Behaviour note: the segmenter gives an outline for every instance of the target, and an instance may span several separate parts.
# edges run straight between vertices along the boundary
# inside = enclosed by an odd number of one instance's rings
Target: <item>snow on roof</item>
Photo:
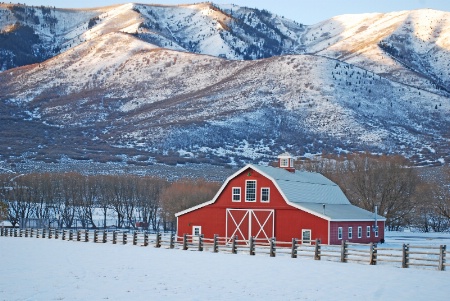
[[[229,177],[212,200],[187,209],[176,214],[177,217],[184,214],[214,203],[221,193],[231,180],[244,171],[250,168],[260,173],[273,181],[285,199],[287,203],[299,209],[328,220],[373,220],[375,215],[371,212],[358,207],[351,204],[342,191],[339,186],[324,176],[318,173],[299,171],[292,173],[281,168],[277,168],[269,166],[259,166],[249,164]],[[386,220],[381,216],[376,216],[380,220]],[[325,203],[325,212],[322,208]]]

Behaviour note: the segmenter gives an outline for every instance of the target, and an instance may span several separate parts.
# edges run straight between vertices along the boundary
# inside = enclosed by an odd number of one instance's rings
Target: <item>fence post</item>
[[[107,234],[106,230],[103,230],[103,233],[102,242],[105,243],[107,242]]]
[[[169,248],[172,249],[175,247],[175,235],[172,233],[171,232],[170,237]]]
[[[97,233],[98,233],[96,229],[94,229],[94,243],[97,243],[98,241],[98,237]]]
[[[370,265],[376,265],[377,263],[377,244],[372,242],[371,244],[370,242]]]
[[[59,229],[55,229],[55,239],[58,239],[59,238],[59,234],[60,230]]]
[[[137,245],[137,231],[134,231],[133,234],[133,245]]]
[[[270,239],[270,257],[275,257],[276,255],[276,250],[275,241],[276,241],[275,237],[274,237]]]
[[[48,239],[51,239],[53,234],[53,232],[51,228],[49,228]]]
[[[63,229],[62,232],[62,240],[66,240],[66,230]]]
[[[77,230],[77,234],[76,239],[77,241],[81,241],[81,230]]]
[[[19,229],[19,237],[23,237],[23,229]]]
[[[73,231],[71,228],[69,231],[69,241],[73,241]]]
[[[255,244],[254,237],[252,236],[250,236],[249,243],[249,254],[251,255],[255,255]]]
[[[439,259],[439,265],[438,269],[441,271],[444,271],[445,269],[445,259],[446,249],[446,245],[440,245],[440,249],[439,254],[440,252]]]
[[[199,235],[198,240],[198,251],[203,251],[203,240],[204,234],[200,234],[202,235]]]
[[[321,254],[321,249],[320,245],[321,241],[320,239],[316,239],[315,242],[314,258],[315,260],[319,260],[321,259],[320,252]]]
[[[341,250],[341,262],[347,262],[347,245],[345,241],[343,240],[342,239]]]
[[[237,254],[237,246],[236,242],[237,238],[237,235],[235,235],[232,240],[232,254]]]
[[[123,245],[127,244],[127,233],[126,232],[122,232],[122,241]]]
[[[213,252],[216,253],[218,253],[218,234],[214,234],[213,248]]]
[[[156,235],[156,241],[155,246],[156,248],[160,248],[161,246],[161,233],[158,232]]]
[[[25,237],[28,237],[28,229],[25,229]]]
[[[294,238],[292,238],[291,254],[291,258],[297,258],[297,240]]]
[[[183,233],[183,250],[188,250],[187,236],[186,232],[184,235]]]
[[[117,233],[114,229],[113,234],[113,239],[112,243],[115,244],[117,243]]]
[[[87,228],[84,233],[84,241],[87,242],[89,241],[89,231]]]
[[[144,246],[148,246],[148,233],[146,230],[144,233],[144,243],[143,244]]]
[[[403,244],[402,253],[402,268],[408,268],[409,262],[409,244]]]
[[[42,238],[45,238],[46,237],[46,233],[47,229],[45,228],[43,228],[42,233]]]

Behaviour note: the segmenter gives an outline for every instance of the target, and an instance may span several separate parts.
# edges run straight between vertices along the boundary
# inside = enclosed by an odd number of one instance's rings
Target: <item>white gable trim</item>
[[[242,168],[233,174],[234,175],[229,176],[216,194],[213,199],[209,201],[187,209],[183,211],[176,213],[175,216],[178,217],[185,214],[204,207],[215,203],[216,201],[230,181],[243,172],[247,169],[252,169],[256,171],[265,177],[272,181],[272,182],[279,192],[287,204],[293,207],[313,215],[328,221],[338,222],[339,221],[374,221],[374,219],[366,219],[368,218],[360,219],[332,219],[331,217],[324,215],[312,210],[306,208],[296,203],[290,202],[281,189],[278,184],[276,180],[259,169],[255,166],[251,164],[248,164]],[[378,221],[386,221],[385,218],[378,217]]]
[[[254,168],[249,164],[242,168],[232,175],[228,177],[224,183],[216,194],[212,200],[206,202],[179,212],[174,215],[177,217],[193,211],[201,208],[211,204],[215,203],[218,198],[230,181],[247,169],[250,168]]]
[[[175,216],[178,217],[185,214],[204,207],[215,203],[218,198],[230,181],[240,174],[246,170],[250,168],[256,171],[267,178],[272,181],[272,182],[280,193],[287,204],[291,206],[311,214],[326,220],[330,221],[331,218],[323,215],[316,212],[303,207],[295,203],[289,201],[280,188],[276,180],[257,168],[255,165],[248,164],[229,177],[227,179],[216,194],[213,199],[209,201],[187,209],[183,211],[176,213]]]

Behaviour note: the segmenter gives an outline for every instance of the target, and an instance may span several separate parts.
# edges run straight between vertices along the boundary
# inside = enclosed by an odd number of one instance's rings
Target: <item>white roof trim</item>
[[[375,217],[371,218],[361,219],[332,219],[331,222],[339,222],[343,221],[347,222],[350,221],[354,222],[363,221],[369,221],[373,222],[375,221]],[[386,220],[386,218],[382,218],[378,217],[377,219],[377,223],[378,221],[385,222]]]
[[[374,221],[374,219],[333,219],[330,217],[311,210],[304,207],[296,203],[290,202],[284,194],[280,187],[278,185],[277,181],[259,169],[254,165],[248,164],[242,168],[233,174],[234,175],[229,176],[216,194],[213,199],[209,201],[176,213],[175,216],[178,217],[185,214],[212,204],[216,202],[217,199],[222,192],[231,180],[244,171],[249,168],[255,170],[267,178],[271,180],[287,204],[293,207],[301,210],[323,219],[329,221]],[[379,221],[386,221],[386,219],[378,218]]]
[[[179,212],[174,215],[177,217],[183,215],[190,212],[201,208],[211,204],[215,203],[217,199],[222,192],[231,180],[248,168],[254,168],[249,164],[248,164],[230,176],[229,176],[216,194],[213,199],[207,202],[198,205]]]

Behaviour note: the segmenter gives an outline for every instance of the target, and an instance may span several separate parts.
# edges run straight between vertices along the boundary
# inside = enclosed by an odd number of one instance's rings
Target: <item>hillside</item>
[[[30,160],[61,162],[68,159],[143,165],[161,162],[172,164],[191,162],[226,165],[241,164],[245,161],[268,161],[285,149],[299,155],[324,152],[369,151],[404,154],[419,164],[440,164],[450,161],[450,82],[446,67],[450,63],[448,13],[426,10],[335,17],[312,26],[305,26],[264,11],[233,6],[202,4],[173,6],[128,4],[89,10],[68,10],[26,7],[19,5],[0,5],[0,39],[26,31],[34,37],[19,51],[7,43],[0,43],[0,51],[11,55],[1,56],[0,88],[3,92],[0,96],[1,132],[5,142],[0,145],[1,160],[16,164]],[[15,60],[18,56],[28,58],[27,63]],[[54,27],[44,25],[51,17]]]

